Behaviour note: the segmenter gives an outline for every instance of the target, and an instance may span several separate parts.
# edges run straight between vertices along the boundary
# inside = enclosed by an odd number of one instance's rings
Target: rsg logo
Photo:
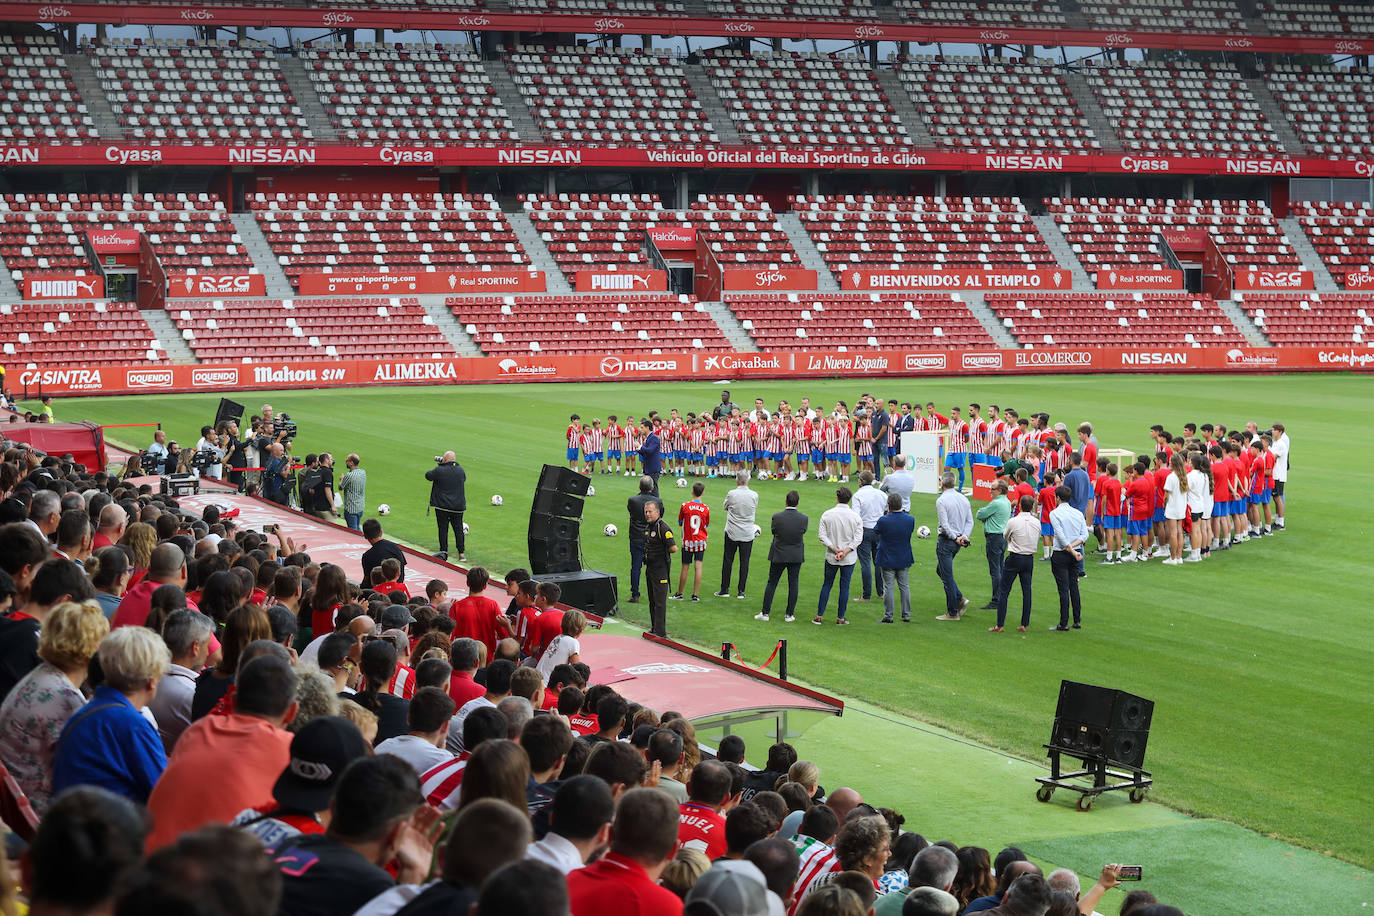
[[[173,383],[173,372],[169,369],[163,370],[132,370],[127,373],[126,378],[127,386],[131,388],[161,388],[170,387]]]

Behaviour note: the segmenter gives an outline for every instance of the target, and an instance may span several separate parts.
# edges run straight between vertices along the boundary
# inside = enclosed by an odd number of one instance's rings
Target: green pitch
[[[746,601],[710,597],[719,585],[721,501],[732,481],[708,480],[705,498],[716,514],[700,603],[669,602],[670,635],[709,648],[731,641],[757,665],[785,635],[794,678],[869,703],[882,718],[855,709],[801,738],[802,751],[874,798],[905,811],[908,829],[994,847],[1015,840],[1046,861],[1093,873],[1105,861],[1141,861],[1161,899],[1196,913],[1310,908],[1315,899],[1342,910],[1365,902],[1374,852],[1368,789],[1372,604],[1357,576],[1368,564],[1369,513],[1354,501],[1371,490],[1369,470],[1353,456],[1362,431],[1374,426],[1374,381],[1359,376],[1196,377],[1138,376],[956,380],[851,380],[731,385],[735,402],[811,399],[819,407],[866,392],[947,406],[975,401],[1050,413],[1055,422],[1093,421],[1102,446],[1144,450],[1149,424],[1285,422],[1293,442],[1287,531],[1195,565],[1087,566],[1083,631],[1052,634],[1058,606],[1047,562],[1035,564],[1035,614],[1029,634],[988,634],[991,612],[972,612],[960,623],[936,623],[943,606],[931,541],[917,542],[912,625],[879,626],[880,603],[851,604],[849,628],[812,626],[821,565],[819,544],[809,546],[796,624],[754,622],[766,578],[766,538],[755,551]],[[368,508],[389,502],[388,532],[428,550],[436,549],[423,474],[436,454],[452,447],[468,471],[468,560],[501,571],[523,565],[528,501],[541,463],[562,463],[566,418],[708,408],[719,399],[716,385],[663,383],[449,387],[242,395],[251,410],[269,401],[301,424],[296,451],[359,452],[369,473]],[[1264,836],[1219,823],[1198,834],[1198,824],[1158,807],[1105,798],[1088,814],[1073,811],[1067,792],[1040,806],[1031,798],[1062,677],[1127,689],[1157,701],[1146,763],[1157,779],[1152,799],[1189,816],[1224,820]],[[58,417],[111,423],[160,421],[185,445],[213,415],[218,395],[60,400]],[[621,575],[621,595],[628,596],[625,502],[634,480],[596,476],[583,523],[585,564]],[[757,481],[762,525],[794,485],[812,522],[833,502],[834,484]],[[990,591],[977,533],[973,548],[958,555],[955,574],[976,608]],[[935,525],[932,496],[912,503],[919,524]],[[647,606],[621,604],[624,621],[647,624]],[[687,493],[664,481],[669,520]],[[1276,838],[1362,867],[1356,868],[1274,843]],[[1234,858],[1223,881],[1210,871],[1229,848]],[[600,534],[609,521],[623,530],[614,540]],[[751,744],[750,762],[760,762],[761,738]],[[958,738],[980,745],[971,758]]]

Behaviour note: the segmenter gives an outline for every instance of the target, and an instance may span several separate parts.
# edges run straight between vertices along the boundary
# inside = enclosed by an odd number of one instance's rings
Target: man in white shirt
[[[423,687],[415,692],[408,709],[408,734],[392,737],[376,746],[376,754],[392,754],[404,760],[420,775],[454,757],[445,747],[455,704],[445,691],[436,687]]]
[[[836,490],[837,504],[822,514],[818,527],[818,538],[825,547],[825,562],[823,582],[818,601],[817,615],[812,622],[817,625],[822,625],[831,589],[838,573],[840,579],[837,612],[837,625],[848,625],[846,617],[851,577],[857,558],[857,549],[863,539],[863,524],[860,515],[850,507],[852,495],[848,487],[842,486]]]
[[[726,495],[724,502],[726,516],[724,554],[720,589],[715,593],[715,597],[729,597],[731,575],[735,557],[738,552],[740,567],[736,597],[744,599],[752,544],[756,536],[756,514],[759,498],[759,494],[749,488],[750,474],[746,469],[736,473],[737,486]]]
[[[902,511],[909,512],[911,496],[915,486],[915,478],[907,469],[907,457],[899,454],[893,456],[892,461],[893,471],[885,476],[880,483],[880,489],[888,493],[897,493],[902,499]]]
[[[1291,442],[1282,423],[1273,423],[1272,427],[1274,439],[1270,449],[1276,458],[1273,471],[1274,530],[1284,529],[1284,492],[1288,471]]]
[[[221,479],[223,471],[223,460],[226,453],[220,446],[219,438],[215,433],[212,427],[207,426],[202,428],[202,434],[196,445],[196,452],[209,449],[215,456],[215,461],[205,468],[202,472],[203,476],[215,479]]]
[[[862,539],[857,551],[857,561],[860,569],[862,582],[862,595],[860,601],[869,601],[874,591],[873,557],[877,549],[878,539],[875,528],[878,521],[886,512],[887,496],[873,483],[874,475],[871,471],[865,470],[859,473],[860,488],[853,494],[853,507],[860,516],[863,528]],[[880,575],[876,583],[876,593],[879,598],[883,598],[883,583]]]
[[[191,722],[191,707],[198,675],[206,662],[214,622],[209,616],[183,608],[169,615],[163,626],[162,637],[171,654],[171,663],[148,707],[153,712],[166,753],[170,756],[178,739]]]
[[[157,458],[158,463],[156,473],[163,474],[172,473],[176,469],[167,467],[168,449],[166,443],[167,439],[165,431],[159,429],[154,434],[154,440],[145,450],[146,454]]]
[[[495,707],[510,694],[511,677],[516,667],[509,659],[498,659],[488,665],[486,671],[486,694],[469,701],[453,715],[445,747],[457,754],[465,750],[463,739],[463,724],[468,715],[478,708],[487,707]]]
[[[605,781],[595,776],[581,774],[562,781],[552,801],[550,830],[542,839],[529,845],[525,858],[547,864],[566,874],[582,867],[591,859],[600,856],[609,846],[611,824],[616,810],[612,790]]]

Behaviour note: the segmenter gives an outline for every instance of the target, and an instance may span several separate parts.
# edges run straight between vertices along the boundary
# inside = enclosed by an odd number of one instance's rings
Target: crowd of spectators
[[[824,789],[819,768],[783,742],[769,748],[763,769],[746,767],[744,741],[727,736],[712,753],[681,714],[643,708],[592,677],[579,652],[584,615],[558,608],[558,590],[516,569],[506,575],[507,608],[489,598],[486,570],[469,570],[466,597],[453,601],[441,579],[410,597],[399,559],[373,519],[361,576],[313,560],[286,537],[245,530],[214,507],[189,515],[176,501],[22,446],[5,446],[0,467],[0,733],[6,850],[0,882],[0,912],[72,913],[326,916],[463,913],[591,916],[606,913],[831,916],[877,914],[1087,914],[1119,877],[1109,865],[1085,893],[1071,870],[1044,875],[1022,852],[928,842],[890,808],[875,807],[850,788]],[[1121,912],[1141,916],[1179,913],[1137,890]]]

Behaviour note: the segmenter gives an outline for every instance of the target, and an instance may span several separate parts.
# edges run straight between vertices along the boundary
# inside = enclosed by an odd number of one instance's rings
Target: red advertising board
[[[973,498],[987,502],[992,500],[991,486],[996,479],[996,472],[992,466],[983,464],[975,464],[972,468],[972,492]]]
[[[665,271],[654,270],[626,271],[578,271],[575,278],[576,289],[580,292],[640,292],[667,291],[667,275]]]
[[[55,275],[23,279],[22,296],[25,300],[60,299],[94,299],[103,298],[104,292],[103,277],[96,275],[79,276],[75,275]]]
[[[182,298],[208,296],[234,297],[239,296],[266,296],[265,277],[259,274],[245,272],[232,274],[222,273],[188,275],[182,274],[168,275],[167,297],[172,298]]]
[[[1096,272],[1095,283],[1097,288],[1103,290],[1182,290],[1184,286],[1183,271],[1167,270],[1123,270],[1100,270]]]
[[[648,227],[647,233],[654,243],[656,247],[662,251],[694,251],[696,244],[696,229],[692,226],[661,226]]]
[[[454,271],[375,273],[357,273],[351,272],[304,274],[299,277],[298,289],[301,295],[376,295],[478,293],[526,293],[547,291],[545,277],[540,271],[506,270],[502,271]]]
[[[915,270],[893,271],[862,269],[846,270],[841,277],[841,288],[846,290],[871,291],[987,290],[1067,290],[1072,288],[1072,274],[1066,270],[996,271],[942,270]]]
[[[1161,235],[1170,246],[1177,250],[1193,252],[1202,250],[1205,244],[1208,233],[1203,229],[1183,229],[1164,227],[1159,230]]]
[[[817,272],[811,269],[723,269],[721,277],[721,289],[733,291],[784,291],[788,290],[813,291],[818,288]]]
[[[788,351],[757,353],[706,350],[660,354],[617,352],[599,355],[359,360],[256,364],[93,366],[76,363],[58,368],[12,371],[11,388],[57,395],[83,393],[123,394],[132,393],[325,388],[382,385],[486,383],[492,382],[698,379],[703,376],[789,378],[873,376],[904,377],[1133,372],[1207,372],[1374,371],[1374,351],[1361,347],[1227,348],[1119,348],[1018,350],[946,350]]]
[[[1240,267],[1234,270],[1233,289],[1238,291],[1309,290],[1315,289],[1315,279],[1312,271],[1288,268]]]
[[[1345,277],[1345,286],[1347,290],[1357,291],[1374,290],[1374,272],[1361,271],[1347,273]]]
[[[136,230],[96,230],[87,233],[92,249],[98,254],[112,254],[133,253],[139,251],[139,242],[140,232]]]

